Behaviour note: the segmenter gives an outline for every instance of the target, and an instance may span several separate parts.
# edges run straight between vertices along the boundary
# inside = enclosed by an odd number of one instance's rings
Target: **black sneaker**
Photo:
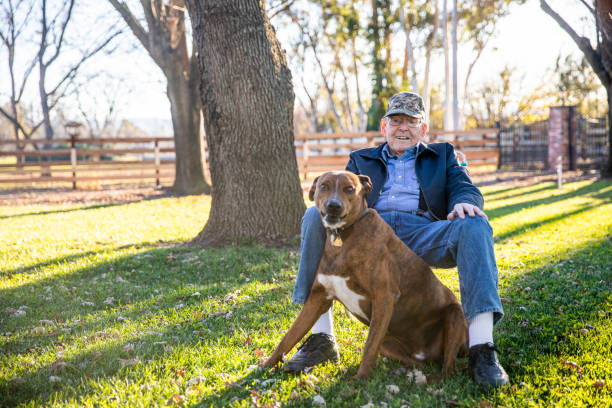
[[[495,347],[493,343],[485,343],[470,347],[469,352],[469,371],[473,379],[476,384],[491,387],[501,386],[509,383],[509,377],[499,362],[496,353],[500,351]]]
[[[283,370],[290,372],[299,372],[311,367],[330,361],[339,361],[339,356],[338,349],[334,337],[324,333],[317,333],[309,336],[299,348],[295,355],[284,365]]]

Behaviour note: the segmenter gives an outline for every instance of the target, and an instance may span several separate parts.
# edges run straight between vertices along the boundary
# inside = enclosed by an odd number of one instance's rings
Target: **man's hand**
[[[488,220],[488,218],[486,214],[476,206],[468,203],[459,203],[454,206],[452,211],[447,215],[447,220],[453,220],[457,215],[460,219],[464,219],[466,213],[472,218],[476,215],[483,217]]]

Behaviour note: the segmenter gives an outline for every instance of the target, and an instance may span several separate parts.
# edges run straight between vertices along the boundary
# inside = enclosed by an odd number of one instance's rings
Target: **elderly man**
[[[447,268],[457,266],[459,275],[462,306],[469,326],[469,371],[475,382],[480,385],[495,386],[508,384],[508,376],[498,361],[492,335],[493,326],[504,315],[497,289],[498,277],[493,247],[492,230],[482,209],[484,200],[478,188],[473,185],[464,168],[458,165],[452,145],[445,143],[422,144],[427,131],[423,101],[418,94],[402,92],[390,97],[386,114],[380,121],[381,132],[387,142],[375,148],[367,148],[352,152],[345,170],[370,176],[374,190],[366,197],[368,205],[376,210],[405,244],[432,266]],[[302,221],[301,257],[292,301],[303,304],[308,296],[314,280],[317,267],[324,249],[326,232],[317,209],[314,205],[306,211]],[[337,361],[339,357],[332,326],[332,309],[319,318],[312,329],[312,333],[284,368],[290,371],[299,371],[327,361]]]

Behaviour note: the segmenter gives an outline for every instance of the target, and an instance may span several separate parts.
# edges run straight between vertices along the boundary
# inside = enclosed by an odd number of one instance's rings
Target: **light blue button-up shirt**
[[[382,158],[386,161],[388,175],[382,191],[374,206],[377,211],[417,211],[419,203],[419,194],[420,190],[416,176],[415,165],[417,146],[407,149],[400,157],[394,156],[389,152],[388,145],[385,145],[382,151]]]

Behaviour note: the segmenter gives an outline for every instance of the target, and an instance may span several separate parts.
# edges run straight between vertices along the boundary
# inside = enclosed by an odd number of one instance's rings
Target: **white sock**
[[[317,320],[312,328],[312,334],[320,333],[324,333],[334,337],[333,328],[333,305],[324,313]]]
[[[493,329],[493,312],[487,312],[479,314],[474,317],[469,325],[469,347],[476,345],[487,343],[493,343],[493,337],[492,333]]]

